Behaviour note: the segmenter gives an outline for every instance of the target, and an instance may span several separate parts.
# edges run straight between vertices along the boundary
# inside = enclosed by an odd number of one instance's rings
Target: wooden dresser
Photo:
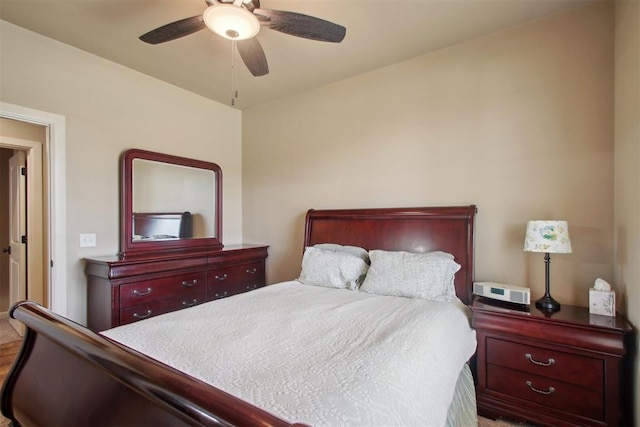
[[[502,417],[546,426],[623,426],[622,405],[624,378],[632,373],[624,370],[632,329],[628,322],[620,316],[610,317],[590,314],[588,308],[563,305],[560,311],[549,316],[532,306],[530,311],[521,311],[476,298],[471,307],[473,311],[473,326],[476,330],[478,343],[477,360],[477,398],[479,414],[491,418]]]
[[[117,256],[93,258],[86,259],[85,271],[88,279],[88,327],[96,332],[140,320],[160,314],[193,306],[208,301],[252,290],[265,285],[265,261],[267,257],[267,246],[251,245],[225,246],[223,249],[196,253],[183,253],[124,258]]]

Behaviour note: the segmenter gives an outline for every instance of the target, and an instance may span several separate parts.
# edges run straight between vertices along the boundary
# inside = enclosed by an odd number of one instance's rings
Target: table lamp
[[[553,299],[550,293],[550,253],[571,253],[572,249],[568,229],[567,221],[555,220],[536,220],[532,221],[528,221],[524,246],[524,251],[533,252],[545,252],[545,292],[544,296],[536,301],[535,305],[538,309],[555,312],[560,310],[560,305],[557,301]]]

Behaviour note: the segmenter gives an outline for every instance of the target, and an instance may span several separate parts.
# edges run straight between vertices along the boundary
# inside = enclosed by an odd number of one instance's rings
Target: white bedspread
[[[476,349],[475,333],[469,326],[468,309],[459,301],[448,303],[398,297],[379,296],[356,291],[309,286],[293,281],[279,284],[105,331],[104,335],[254,404],[289,421],[303,422],[317,426],[444,426],[459,371]]]

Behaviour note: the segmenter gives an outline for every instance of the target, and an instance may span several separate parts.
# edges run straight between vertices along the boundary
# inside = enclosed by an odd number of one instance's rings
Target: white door
[[[24,151],[16,151],[14,155],[10,158],[9,166],[10,172],[9,185],[10,183],[10,245],[9,278],[10,282],[9,299],[11,305],[19,301],[26,299],[26,245],[22,240],[26,233],[26,179],[22,172],[26,165],[26,155]],[[10,323],[21,336],[24,332],[24,325],[20,322],[14,319],[10,318]]]

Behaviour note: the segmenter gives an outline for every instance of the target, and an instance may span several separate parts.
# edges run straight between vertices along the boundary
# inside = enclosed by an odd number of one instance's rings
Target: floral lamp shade
[[[555,220],[536,220],[534,221],[528,221],[524,246],[524,251],[533,252],[558,253],[571,253],[572,249],[569,234],[567,221]]]

